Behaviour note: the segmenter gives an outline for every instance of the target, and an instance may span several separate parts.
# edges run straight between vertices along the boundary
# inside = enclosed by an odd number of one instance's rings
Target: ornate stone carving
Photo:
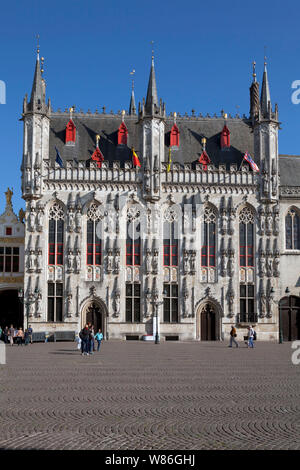
[[[77,233],[81,232],[81,218],[82,218],[81,214],[81,210],[79,209],[76,210],[75,219],[75,229]]]
[[[148,318],[149,318],[151,314],[150,309],[150,303],[152,294],[151,293],[150,289],[147,289],[145,293],[145,317]]]
[[[42,208],[40,207],[38,208],[37,219],[37,230],[40,232],[42,232],[44,229],[43,221],[44,217],[44,213]]]
[[[36,262],[35,251],[32,249],[30,249],[28,257],[28,272],[34,272],[35,270]]]
[[[273,222],[273,216],[271,212],[268,212],[266,218],[266,233],[267,235],[271,235],[272,234]]]
[[[188,317],[188,302],[189,294],[186,282],[186,280],[184,277],[183,284],[183,293],[182,291],[183,297],[183,316],[184,318]]]
[[[148,247],[146,251],[145,264],[145,268],[146,274],[150,274],[151,272],[151,251]]]
[[[68,250],[67,261],[67,271],[70,273],[74,272],[73,271],[73,266],[74,258],[73,253],[71,249]]]
[[[260,230],[261,235],[264,235],[265,231],[265,213],[263,209],[261,208],[259,212],[259,216]]]
[[[233,289],[232,282],[230,281],[227,294],[228,304],[228,309],[229,313],[228,315],[229,317],[233,317],[234,313],[234,302],[235,294]]]
[[[36,259],[36,268],[38,273],[40,273],[42,270],[42,250],[40,249],[37,250]]]
[[[72,293],[69,291],[66,298],[66,315],[69,319],[72,315]]]
[[[260,252],[259,263],[259,273],[260,277],[264,277],[266,273],[266,265],[265,252],[263,251]]]
[[[115,251],[115,273],[118,274],[120,270],[120,250],[118,247]]]
[[[107,272],[108,274],[112,273],[113,269],[113,264],[114,258],[112,249],[109,248],[108,250],[107,259]]]
[[[279,251],[275,251],[274,255],[273,266],[273,273],[274,277],[279,277],[280,275],[279,267],[280,261],[280,255]]]
[[[79,249],[76,250],[75,261],[75,272],[78,273],[80,272],[81,266],[81,254]]]
[[[260,297],[260,314],[261,318],[264,318],[266,315],[267,304],[267,300],[266,295],[264,291],[262,291]]]
[[[37,317],[41,317],[42,315],[42,297],[41,293],[39,293],[36,301],[36,315]]]
[[[191,250],[190,253],[190,274],[193,275],[196,273],[196,252],[195,250]]]
[[[153,274],[158,274],[158,262],[159,252],[158,248],[154,248],[153,253],[152,266],[152,270]]]
[[[116,288],[114,296],[114,315],[115,317],[119,317],[120,313],[120,289],[118,288]]]
[[[183,273],[186,274],[189,272],[189,252],[187,250],[183,250]]]

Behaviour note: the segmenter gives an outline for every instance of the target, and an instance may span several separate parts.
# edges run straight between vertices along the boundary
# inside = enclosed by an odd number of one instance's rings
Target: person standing
[[[103,335],[101,331],[101,330],[100,328],[95,336],[95,340],[96,339],[98,344],[97,348],[97,352],[99,352],[101,346],[101,342],[103,339]]]
[[[87,324],[86,324],[84,328],[82,329],[80,333],[81,345],[81,350],[82,356],[85,355],[89,355],[89,345],[90,331]]]
[[[23,343],[24,333],[22,328],[20,327],[18,331],[16,337],[17,335],[17,343],[18,347],[20,344],[22,347]]]
[[[15,330],[12,324],[10,328],[9,327],[9,331],[10,343],[12,347],[14,343],[14,338]]]
[[[4,343],[7,344],[8,342],[9,330],[7,325],[4,329],[4,333],[3,331],[4,337]]]
[[[29,343],[30,339],[28,331],[28,329],[26,329],[24,333],[24,341],[26,347]]]
[[[248,328],[248,346],[246,347],[254,348],[253,337],[254,339],[254,330],[251,325]]]
[[[233,324],[231,327],[230,336],[230,343],[228,347],[232,347],[232,343],[234,343],[238,348],[238,344],[235,338],[237,337],[236,329]]]
[[[28,332],[30,344],[32,344],[32,338],[33,330],[31,326],[32,325],[29,325],[28,330]]]

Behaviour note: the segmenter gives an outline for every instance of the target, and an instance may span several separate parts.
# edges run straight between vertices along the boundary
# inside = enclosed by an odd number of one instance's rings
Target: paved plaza
[[[101,352],[89,357],[82,357],[76,349],[76,343],[61,343],[35,344],[27,347],[7,346],[7,366],[0,366],[0,449],[176,449],[300,449],[300,367],[291,363],[291,342],[282,345],[257,342],[254,351],[243,347],[230,349],[223,342],[184,343],[166,342],[159,345],[141,342],[110,342],[103,343]]]

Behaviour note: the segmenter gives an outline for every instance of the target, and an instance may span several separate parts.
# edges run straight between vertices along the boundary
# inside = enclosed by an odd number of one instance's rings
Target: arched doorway
[[[300,297],[294,296],[289,296],[281,299],[279,303],[279,313],[280,311],[279,327],[282,333],[283,341],[289,341],[300,340]]]
[[[102,333],[104,330],[104,316],[102,311],[98,304],[94,302],[93,302],[87,307],[86,316],[86,323],[91,323],[94,327],[95,334],[101,327]]]
[[[0,291],[0,326],[3,328],[12,324],[15,328],[23,327],[24,319],[23,310],[23,306],[19,300],[18,295],[18,291],[13,289],[7,290]]]
[[[217,315],[215,309],[213,305],[207,302],[202,308],[200,312],[200,325],[201,341],[215,341],[217,338]]]
[[[81,328],[83,328],[87,323],[91,323],[94,327],[95,334],[100,327],[103,333],[103,337],[107,339],[107,311],[106,306],[103,301],[99,298],[90,299],[85,302],[84,303],[81,310]]]

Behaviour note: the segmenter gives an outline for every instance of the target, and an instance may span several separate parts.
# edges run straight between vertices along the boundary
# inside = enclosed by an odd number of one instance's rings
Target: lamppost
[[[38,298],[39,293],[40,295],[40,290],[36,287],[33,293],[28,296],[27,300],[25,300],[23,287],[18,290],[18,295],[19,299],[25,307],[26,311],[26,328],[28,328],[28,326],[29,308],[31,304],[35,303]]]
[[[152,299],[151,303],[154,307],[153,320],[156,319],[156,325],[155,340],[155,344],[159,344],[159,334],[158,329],[159,331],[158,320],[158,307],[164,303],[164,301],[160,301],[158,300],[159,296],[159,292],[157,287],[156,286],[153,290],[152,297],[153,295],[153,301]],[[163,294],[164,298],[166,296],[166,292],[164,289]]]

